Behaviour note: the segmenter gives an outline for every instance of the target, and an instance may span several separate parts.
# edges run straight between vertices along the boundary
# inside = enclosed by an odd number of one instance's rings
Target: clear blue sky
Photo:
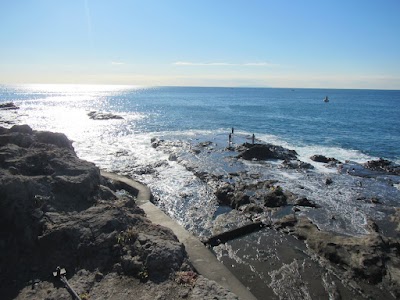
[[[201,0],[140,0],[6,0],[0,2],[0,83],[86,83],[152,85],[231,86],[313,87],[400,89],[400,0],[273,0]]]

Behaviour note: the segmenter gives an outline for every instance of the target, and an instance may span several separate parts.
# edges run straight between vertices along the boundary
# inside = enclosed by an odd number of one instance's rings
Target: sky
[[[155,86],[198,86],[336,88],[400,89],[400,0],[200,0],[0,0],[0,84],[27,83],[116,84]]]

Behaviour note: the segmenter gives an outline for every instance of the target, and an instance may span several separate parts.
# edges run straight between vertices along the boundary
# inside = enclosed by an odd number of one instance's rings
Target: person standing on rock
[[[234,127],[231,128],[231,133],[234,134]]]
[[[230,146],[232,142],[232,135],[230,132],[228,140],[229,144]]]
[[[255,136],[253,132],[252,139],[252,143],[254,146],[255,140]]]

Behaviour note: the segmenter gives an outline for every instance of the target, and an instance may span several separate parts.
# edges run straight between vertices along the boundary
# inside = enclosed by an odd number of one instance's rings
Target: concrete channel
[[[242,300],[258,300],[254,296],[222,263],[218,261],[214,254],[197,238],[186,230],[163,212],[151,202],[151,192],[148,187],[138,182],[128,178],[111,173],[101,171],[102,176],[111,180],[119,187],[135,195],[137,203],[145,212],[149,220],[157,224],[170,228],[178,238],[181,243],[183,243],[188,254],[190,261],[198,273],[207,278],[216,282],[229,290],[238,296]]]

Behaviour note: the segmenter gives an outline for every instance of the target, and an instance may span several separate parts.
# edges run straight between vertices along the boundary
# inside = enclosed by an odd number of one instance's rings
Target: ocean
[[[372,178],[352,176],[311,160],[311,156],[317,154],[335,158],[352,166],[381,158],[400,163],[400,91],[375,90],[249,88],[163,87],[81,85],[0,85],[0,102],[14,102],[20,110],[0,111],[0,124],[7,127],[13,124],[29,124],[33,129],[61,132],[74,141],[73,145],[79,157],[94,163],[103,169],[130,176],[148,185],[155,196],[157,205],[188,230],[200,237],[207,237],[241,217],[229,208],[219,206],[211,189],[187,168],[187,163],[208,171],[224,174],[245,170],[266,179],[275,179],[284,188],[313,200],[322,207],[317,210],[305,210],[300,211],[322,229],[345,235],[362,235],[367,233],[366,226],[368,219],[383,220],[387,217],[387,207],[400,206],[399,176]],[[228,144],[228,136],[234,127],[234,143],[249,141],[253,133],[258,142],[270,143],[294,150],[299,154],[299,159],[315,167],[311,170],[296,170],[281,168],[277,161],[267,163],[253,162],[242,162],[239,166],[233,163],[223,150]],[[256,292],[260,282],[274,289],[276,273],[267,273],[261,263],[262,259],[245,259],[246,254],[238,256],[233,244],[214,249],[217,257],[235,267],[253,275],[243,279]],[[92,110],[120,115],[123,119],[93,120],[87,116]],[[163,139],[172,142],[168,151],[152,148],[151,138]],[[201,142],[210,142],[209,151],[198,155],[192,155],[189,149]],[[248,248],[247,253],[255,253],[262,237],[257,237],[258,242]],[[383,206],[359,200],[367,198],[377,198]],[[332,178],[335,184],[328,187],[325,183],[326,178]],[[179,159],[171,159],[171,154],[177,155]],[[289,237],[274,237],[281,241]],[[329,102],[322,101],[328,96]]]

